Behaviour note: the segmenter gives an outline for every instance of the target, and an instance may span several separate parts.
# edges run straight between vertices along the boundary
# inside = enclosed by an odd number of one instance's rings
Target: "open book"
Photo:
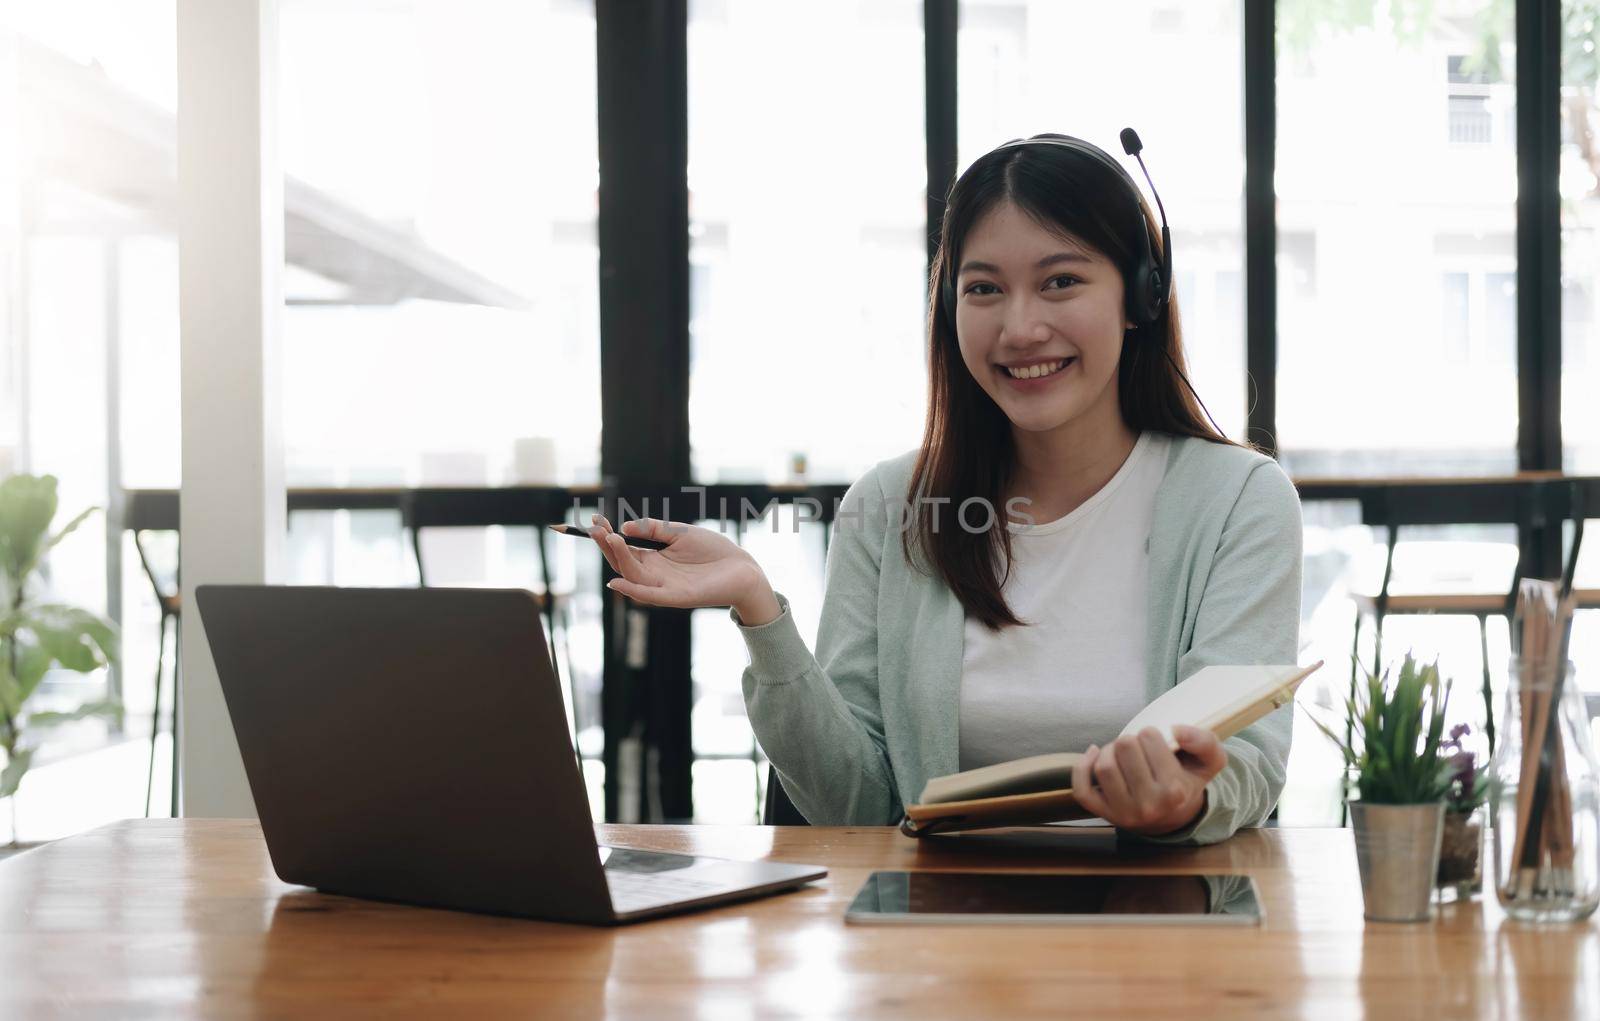
[[[1001,826],[1027,825],[1080,819],[1090,815],[1076,803],[1072,790],[1072,772],[1083,753],[1063,752],[1029,757],[931,779],[924,788],[918,803],[907,807],[901,830],[910,836]],[[1182,723],[1210,730],[1224,740],[1292,700],[1299,683],[1323,664],[1319,661],[1311,666],[1208,666],[1166,692],[1140,711],[1120,733],[1128,736],[1153,726],[1166,735],[1170,747],[1177,749],[1170,728]]]

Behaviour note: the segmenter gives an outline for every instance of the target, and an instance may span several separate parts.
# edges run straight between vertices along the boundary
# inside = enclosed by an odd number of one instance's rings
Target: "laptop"
[[[283,881],[343,895],[520,917],[594,924],[624,923],[794,888],[827,875],[824,868],[799,864],[735,861],[598,845],[558,683],[551,664],[534,595],[517,589],[371,589],[202,584],[195,595],[274,869]]]

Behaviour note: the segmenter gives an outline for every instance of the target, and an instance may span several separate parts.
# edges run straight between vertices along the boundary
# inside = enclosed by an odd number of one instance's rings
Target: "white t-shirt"
[[[1031,755],[1080,750],[1111,741],[1147,702],[1145,681],[1148,608],[1148,543],[1156,493],[1164,477],[1171,439],[1167,434],[1145,431],[1115,475],[1092,497],[1061,519],[1036,525],[1012,524],[1013,565],[1002,592],[1013,613],[1028,624],[993,632],[969,616],[965,622],[959,734],[959,764],[965,770]]]

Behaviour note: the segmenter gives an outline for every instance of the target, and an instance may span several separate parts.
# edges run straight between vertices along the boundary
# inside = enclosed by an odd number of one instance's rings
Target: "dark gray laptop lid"
[[[559,687],[552,674],[535,599],[527,591],[474,589],[348,589],[320,587],[202,585],[195,595],[275,870],[282,880],[346,894],[541,918],[599,922],[613,917]]]

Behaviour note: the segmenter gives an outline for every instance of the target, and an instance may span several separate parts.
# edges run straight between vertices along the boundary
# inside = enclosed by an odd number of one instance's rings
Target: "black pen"
[[[661,550],[667,548],[668,543],[657,540],[633,536],[618,532],[622,537],[626,545],[638,548],[652,550]],[[561,534],[585,538],[592,538],[591,533],[575,525],[562,524],[547,526],[552,530]]]

